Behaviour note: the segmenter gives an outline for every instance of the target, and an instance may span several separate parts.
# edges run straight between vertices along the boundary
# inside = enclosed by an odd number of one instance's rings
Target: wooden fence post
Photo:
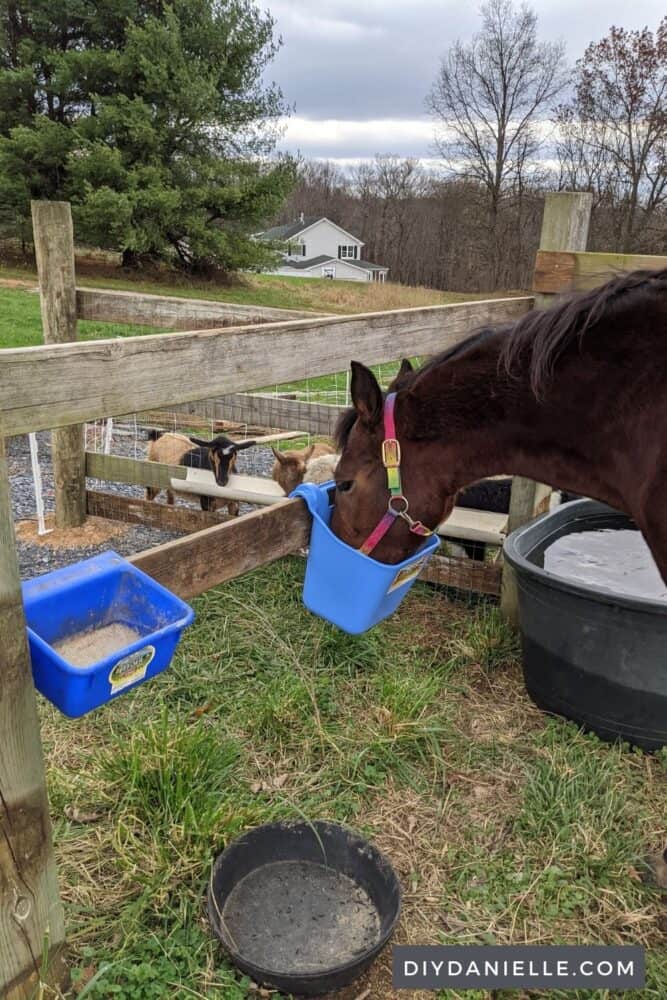
[[[578,252],[586,250],[592,204],[592,194],[588,192],[551,192],[546,194],[539,249],[551,251],[569,251]],[[531,520],[535,516],[538,484],[523,477],[513,477],[508,522],[508,533]],[[503,568],[501,608],[506,618],[514,625],[518,623],[518,596],[514,571],[506,563]],[[535,298],[535,308],[547,308],[553,300],[553,296],[537,294]]]
[[[38,717],[27,641],[10,500],[8,466],[4,449],[4,438],[0,437],[0,832],[0,995],[6,1000],[27,1000],[35,995],[39,980],[63,986],[67,977],[63,959],[64,915],[58,892]]]
[[[31,201],[35,251],[39,278],[41,310],[44,340],[46,344],[72,342],[77,340],[77,314],[74,257],[73,229],[70,204],[65,202]],[[86,515],[85,484],[84,425],[73,425],[52,431],[52,455],[55,486],[56,526],[60,528],[78,527],[84,523]]]

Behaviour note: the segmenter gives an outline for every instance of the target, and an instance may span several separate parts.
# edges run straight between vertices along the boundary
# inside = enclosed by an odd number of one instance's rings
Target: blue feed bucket
[[[34,682],[38,690],[68,716],[77,718],[160,673],[169,665],[184,628],[191,624],[195,614],[186,603],[114,552],[107,552],[23,583],[23,595]],[[72,641],[88,645],[83,653],[80,646],[75,652]],[[114,629],[114,640],[109,641],[110,629]]]
[[[303,591],[303,602],[309,610],[351,634],[363,633],[393,613],[401,602],[427,561],[441,543],[437,535],[429,536],[416,552],[407,559],[397,564],[380,563],[346,544],[333,534],[329,526],[333,509],[333,482],[320,485],[302,484],[290,495],[304,500],[312,516],[311,538]]]

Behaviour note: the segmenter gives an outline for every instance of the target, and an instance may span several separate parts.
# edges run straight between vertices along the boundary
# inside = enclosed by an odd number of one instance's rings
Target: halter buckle
[[[387,438],[382,443],[382,460],[385,468],[399,468],[401,460],[401,453],[399,441],[395,438]]]

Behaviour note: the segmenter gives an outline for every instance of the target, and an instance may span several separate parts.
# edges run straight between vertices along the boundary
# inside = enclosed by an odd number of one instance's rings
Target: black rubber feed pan
[[[311,996],[344,987],[362,973],[388,942],[400,913],[400,885],[391,865],[379,851],[355,833],[335,823],[319,821],[312,823],[277,823],[261,826],[236,839],[217,859],[212,871],[208,894],[209,921],[232,961],[255,981],[295,995]]]

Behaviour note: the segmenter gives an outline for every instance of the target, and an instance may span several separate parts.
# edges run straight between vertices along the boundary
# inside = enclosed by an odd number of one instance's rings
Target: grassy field
[[[198,617],[167,674],[81,721],[67,721],[43,702],[41,708],[60,880],[65,899],[75,984],[68,998],[138,1000],[154,998],[244,1000],[259,996],[252,983],[229,967],[207,931],[203,900],[212,859],[238,833],[259,823],[287,817],[332,818],[366,832],[392,859],[404,889],[404,908],[397,943],[642,943],[649,949],[646,1000],[663,1000],[667,993],[667,960],[659,891],[644,882],[644,858],[665,844],[667,807],[667,753],[651,756],[604,744],[564,721],[547,718],[533,707],[523,689],[515,641],[492,606],[454,603],[426,585],[418,585],[395,616],[365,636],[349,637],[306,613],[299,598],[304,563],[293,557],[208,593],[195,602]],[[368,977],[335,999],[391,998],[390,957],[385,953]],[[608,998],[609,992],[544,993],[547,997]],[[512,991],[498,991],[493,997],[529,997]],[[449,1000],[465,996],[453,990],[441,994]]]
[[[21,289],[0,288],[0,348],[37,346],[43,342],[39,296],[32,292]],[[149,327],[100,322],[78,321],[78,337],[82,340],[90,340],[126,336],[135,336],[159,332]]]
[[[109,269],[93,274],[77,273],[77,283],[83,286],[116,289],[193,298],[202,298],[226,302],[270,307],[343,314],[453,303],[475,299],[492,298],[516,293],[479,293],[447,292],[419,287],[412,287],[390,282],[382,284],[319,279],[289,278],[267,275],[245,275],[235,284],[222,286],[211,281],[198,280],[172,273],[147,278],[140,275],[133,277],[119,276]],[[35,272],[27,268],[0,267],[0,278],[11,281],[32,282],[36,280]]]

